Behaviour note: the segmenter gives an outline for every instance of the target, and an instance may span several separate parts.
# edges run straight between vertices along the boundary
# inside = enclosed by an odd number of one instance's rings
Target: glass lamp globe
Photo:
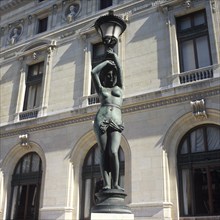
[[[117,44],[119,36],[124,32],[126,28],[126,24],[123,19],[115,15],[114,15],[113,11],[109,11],[109,14],[104,16],[102,16],[96,20],[95,24],[95,28],[102,38],[103,43],[108,47],[110,47],[112,48]]]

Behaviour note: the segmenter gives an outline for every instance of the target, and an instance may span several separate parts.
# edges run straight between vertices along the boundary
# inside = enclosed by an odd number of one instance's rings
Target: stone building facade
[[[170,220],[203,219],[214,220],[220,218],[220,105],[219,97],[220,89],[220,57],[219,53],[220,43],[220,1],[216,0],[111,0],[106,1],[92,0],[2,0],[0,4],[1,22],[0,26],[1,36],[0,66],[1,70],[0,87],[1,102],[0,107],[1,124],[0,131],[0,219],[33,219],[50,220],[89,219],[90,209],[96,202],[94,194],[101,180],[98,165],[99,156],[92,123],[95,114],[100,104],[91,84],[91,70],[103,57],[103,45],[93,26],[96,19],[112,10],[126,21],[127,28],[115,49],[122,63],[124,86],[123,118],[125,126],[121,142],[120,155],[121,164],[120,181],[127,194],[126,202],[134,214],[135,220],[162,219]]]

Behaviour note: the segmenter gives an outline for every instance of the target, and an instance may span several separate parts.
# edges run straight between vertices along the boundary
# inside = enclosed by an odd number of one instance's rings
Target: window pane
[[[183,143],[181,149],[181,154],[185,154],[189,152],[188,151],[187,138]]]
[[[219,214],[220,212],[220,166],[218,167],[216,167],[212,169],[210,169],[212,182],[212,192],[213,211],[215,214]]]
[[[42,84],[40,83],[36,85],[36,93],[34,99],[35,97],[33,108],[39,107],[40,106],[41,98]]]
[[[86,166],[91,165],[92,165],[92,153],[90,153],[89,157],[88,155]]]
[[[194,170],[194,182],[195,200],[195,206],[196,214],[199,215],[203,215],[208,214],[210,213],[209,204],[208,189],[207,178],[207,174],[206,169],[199,168]]]
[[[199,68],[211,65],[211,62],[208,43],[208,37],[206,36],[201,37],[196,39],[196,44],[198,60],[198,68]]]
[[[11,214],[10,219],[14,219],[16,210],[16,202],[18,190],[18,186],[15,186],[12,191],[12,199]]]
[[[183,42],[181,46],[182,46],[182,51],[183,67],[183,71],[186,71],[191,70],[196,68],[195,59],[194,48],[193,44],[193,40],[191,40]]]
[[[28,72],[28,77],[35,75],[36,75],[36,65],[31,65],[30,67],[29,65]]]
[[[183,169],[182,172],[182,181],[183,199],[183,203],[184,215],[188,215],[191,214],[192,198],[191,191],[190,174],[189,170],[187,169]]]
[[[124,153],[121,147],[119,149],[119,160],[122,161],[120,162],[125,161],[124,154]]]
[[[180,24],[180,29],[183,30],[187,29],[191,27],[191,21],[190,17],[185,17],[187,18],[181,19]]]
[[[119,184],[123,189],[124,187],[124,175],[121,175],[119,179]]]
[[[34,76],[38,75],[38,71],[39,73],[38,69],[39,69],[38,65],[34,65],[33,68],[32,76],[33,75]]]
[[[26,173],[30,172],[30,168],[31,158],[31,154],[29,154],[25,156],[23,160],[22,167],[22,173]]]
[[[93,45],[92,61],[92,68],[93,68],[97,65],[104,59],[105,53],[105,48],[103,44],[102,43],[98,43]]]
[[[99,192],[103,187],[103,181],[101,176],[98,178],[96,178],[95,187],[95,193]]]
[[[93,45],[92,60],[92,68],[93,68],[99,64],[103,59],[105,55],[105,48],[103,44],[102,43],[98,43]],[[96,93],[95,88],[93,81],[92,79],[91,81],[91,86],[90,93],[91,95]]]
[[[38,24],[39,25],[38,28],[38,33],[41,33],[47,30],[47,25],[48,17],[41,19],[39,19]]]
[[[33,154],[32,159],[32,172],[35,172],[39,171],[40,159],[38,155],[37,154]]]
[[[205,14],[203,12],[195,14],[194,19],[194,24],[195,26],[203,24],[205,24]]]
[[[18,208],[16,212],[16,218],[14,219],[25,219],[24,213],[26,201],[27,193],[27,185],[24,185],[20,187],[20,194],[18,198]]]
[[[90,93],[91,95],[96,93],[95,86],[94,87],[94,83],[95,82],[91,81],[91,89]]]
[[[43,73],[44,66],[44,62],[40,62],[42,63],[39,63],[29,66],[28,71],[28,77],[35,76],[36,76]]]
[[[36,185],[32,184],[33,185],[29,185],[28,188],[28,192],[27,205],[26,203],[27,209],[26,218],[29,219],[34,219],[35,213],[35,202],[37,189]]]
[[[18,164],[17,168],[15,172],[16,174],[20,174],[20,170],[21,164],[19,162],[19,166]]]
[[[27,109],[32,109],[40,106],[41,96],[41,83],[35,85],[29,86],[28,90],[27,105]]]
[[[85,196],[84,211],[84,216],[85,218],[89,218],[90,216],[90,207],[91,191],[91,179],[87,179],[85,183]]]
[[[191,146],[191,151],[192,153],[205,151],[204,141],[203,130],[201,127],[200,129],[198,129],[192,132],[190,136]]]
[[[43,74],[44,66],[44,62],[41,62],[39,65],[39,74]]]
[[[31,86],[29,87],[28,100],[27,105],[27,109],[33,109],[34,105],[34,100],[36,88],[36,85]]]
[[[215,127],[208,127],[207,130],[207,134],[208,150],[212,151],[210,150],[215,150],[220,149],[220,129],[219,129]]]
[[[97,164],[95,165],[100,164],[100,152],[99,147],[96,147],[95,150],[95,159],[94,164]]]
[[[29,86],[28,90],[29,90],[28,92],[27,109],[33,109],[34,107],[35,98],[35,94],[37,89],[37,85],[32,85],[34,86]]]
[[[99,43],[97,45],[96,43],[93,47],[93,57],[96,58],[104,55],[105,53],[105,48],[103,44]]]
[[[108,7],[112,5],[112,0],[100,0],[100,9],[103,9]]]

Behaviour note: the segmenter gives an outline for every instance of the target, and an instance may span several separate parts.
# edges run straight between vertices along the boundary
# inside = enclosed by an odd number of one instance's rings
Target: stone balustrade
[[[36,118],[38,115],[39,109],[38,108],[34,108],[36,109],[27,110],[19,113],[19,120],[23,120],[32,118]]]
[[[181,73],[179,75],[180,84],[181,84],[197,81],[206,79],[211,78],[213,78],[213,66],[210,66],[208,67],[197,69],[194,70]]]

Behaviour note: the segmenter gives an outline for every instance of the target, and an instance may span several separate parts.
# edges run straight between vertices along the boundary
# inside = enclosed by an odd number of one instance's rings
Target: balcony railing
[[[34,108],[36,109],[27,110],[19,113],[19,120],[23,120],[32,118],[36,118],[38,116],[39,108]]]
[[[89,96],[88,97],[88,105],[90,105],[100,103],[99,98],[97,94],[93,94]]]
[[[202,68],[190,71],[184,72],[185,73],[180,73],[179,76],[180,84],[181,84],[197,81],[206,79],[211,78],[213,78],[213,66],[209,66],[209,67]]]

